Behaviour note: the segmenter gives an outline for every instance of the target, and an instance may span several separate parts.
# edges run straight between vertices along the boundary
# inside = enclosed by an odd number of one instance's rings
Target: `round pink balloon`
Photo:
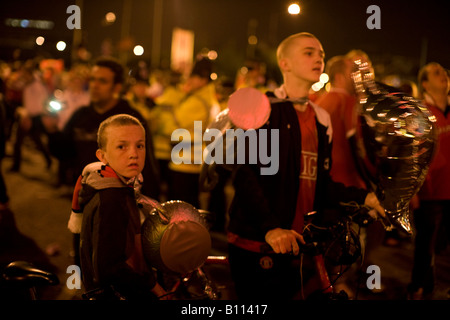
[[[232,94],[229,99],[228,104],[229,113],[228,114],[230,121],[237,127],[246,130],[259,128],[266,123],[270,115],[271,109],[268,97],[260,91],[254,88],[249,87],[239,89]]]

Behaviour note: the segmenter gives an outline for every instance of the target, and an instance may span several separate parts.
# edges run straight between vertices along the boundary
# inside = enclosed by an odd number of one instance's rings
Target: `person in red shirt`
[[[342,183],[347,186],[352,186],[365,189],[367,188],[366,184],[360,174],[357,165],[357,151],[356,140],[358,121],[357,99],[352,78],[352,73],[354,69],[354,65],[353,60],[345,56],[335,56],[328,60],[326,66],[326,72],[329,77],[331,86],[329,91],[318,98],[315,102],[329,113],[332,124],[333,132],[333,141],[332,156],[333,164],[330,171],[331,176],[334,181]],[[353,294],[351,287],[346,283],[351,280],[347,273],[334,284],[337,293],[342,289],[352,298]],[[362,239],[366,240],[366,231],[364,227]],[[380,242],[378,238],[376,243]]]
[[[332,122],[333,132],[333,148],[332,153],[333,165],[330,172],[334,181],[343,183],[347,186],[355,186],[361,188],[366,188],[366,185],[358,172],[354,157],[354,148],[351,141],[356,132],[357,122],[357,102],[353,82],[351,76],[353,69],[353,61],[343,56],[336,56],[328,60],[326,71],[330,78],[331,87],[329,92],[323,95],[316,100],[316,104],[328,111]]]
[[[439,63],[431,62],[420,69],[418,79],[419,87],[424,99],[423,101],[436,120],[435,126],[437,133],[437,149],[431,163],[424,183],[418,193],[419,205],[414,211],[414,222],[416,231],[415,240],[414,263],[412,271],[412,278],[408,288],[409,294],[409,299],[417,299],[430,298],[435,287],[434,264],[436,249],[444,247],[450,240],[450,144],[450,107],[448,101],[448,96],[450,83],[447,71]],[[443,247],[438,240],[446,240]],[[446,239],[441,239],[438,235],[445,235]]]
[[[329,114],[325,110],[308,100],[308,94],[312,84],[318,81],[324,66],[324,51],[320,42],[314,35],[305,32],[292,35],[281,42],[277,51],[277,60],[285,82],[272,92],[265,92],[271,104],[270,119],[257,131],[266,130],[279,132],[278,153],[279,170],[275,174],[267,175],[260,174],[261,163],[255,164],[246,163],[235,167],[232,175],[235,192],[229,214],[229,223],[227,231],[230,269],[238,299],[292,299],[299,295],[301,287],[299,267],[294,258],[299,255],[299,243],[305,243],[302,235],[304,227],[304,216],[311,211],[320,211],[328,206],[336,205],[341,201],[355,201],[375,209],[383,216],[384,211],[374,193],[332,181],[329,172],[331,165],[332,126]],[[273,253],[267,253],[267,245]]]

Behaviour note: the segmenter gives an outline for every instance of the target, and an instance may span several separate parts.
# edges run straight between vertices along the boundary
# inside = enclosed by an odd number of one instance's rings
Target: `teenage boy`
[[[301,284],[298,260],[299,248],[298,242],[303,243],[304,214],[314,211],[320,212],[325,208],[343,202],[355,201],[375,209],[384,216],[384,211],[374,194],[354,187],[348,188],[342,184],[333,182],[330,177],[332,131],[330,118],[327,112],[308,100],[308,95],[312,84],[318,81],[324,67],[324,51],[320,42],[314,35],[307,33],[299,33],[290,36],[281,42],[277,50],[277,59],[284,81],[283,85],[272,92],[266,93],[271,101],[271,112],[269,120],[261,129],[266,129],[270,133],[273,128],[279,131],[279,171],[273,175],[261,175],[259,165],[239,165],[233,171],[235,194],[229,214],[230,219],[228,231],[229,255],[231,274],[235,283],[236,294],[239,299],[293,299],[300,290]],[[264,251],[268,244],[272,248],[273,254]]]

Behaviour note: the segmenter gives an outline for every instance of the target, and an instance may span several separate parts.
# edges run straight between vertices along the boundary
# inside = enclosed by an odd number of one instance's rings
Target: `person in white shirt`
[[[22,158],[22,145],[24,139],[28,134],[35,144],[36,148],[42,153],[45,158],[48,170],[51,166],[52,162],[50,154],[47,147],[42,140],[42,135],[46,133],[41,118],[45,111],[45,106],[48,100],[48,91],[44,84],[38,71],[33,69],[26,69],[24,75],[27,83],[23,91],[23,106],[16,111],[19,125],[17,129],[16,138],[14,146],[12,171],[19,172]]]

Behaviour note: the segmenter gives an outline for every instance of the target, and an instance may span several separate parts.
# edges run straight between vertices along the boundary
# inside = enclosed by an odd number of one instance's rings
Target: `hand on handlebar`
[[[298,240],[301,244],[305,244],[305,242],[302,235],[297,232],[293,230],[284,229],[278,228],[269,230],[266,234],[265,237],[266,242],[271,246],[275,253],[281,253],[283,254],[292,252],[295,256],[299,254],[299,246],[297,242]]]
[[[368,193],[365,199],[364,205],[368,206],[369,207],[373,209],[368,211],[369,215],[373,218],[376,219],[379,217],[386,218],[385,210],[384,209],[381,205],[377,197],[374,192],[370,192],[372,193]]]
[[[172,300],[171,294],[165,291],[160,284],[156,283],[154,287],[151,291],[159,298],[157,299],[164,300]]]

